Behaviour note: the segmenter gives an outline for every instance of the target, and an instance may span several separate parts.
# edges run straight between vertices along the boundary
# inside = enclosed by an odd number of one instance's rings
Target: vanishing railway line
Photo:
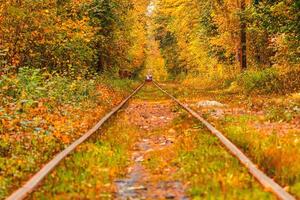
[[[185,105],[170,94],[160,86],[157,82],[153,81],[153,83],[158,89],[164,93],[194,117],[198,119],[210,132],[218,138],[225,148],[243,164],[248,170],[251,175],[254,176],[261,185],[268,190],[273,192],[279,199],[290,200],[296,199],[292,195],[285,191],[282,187],[269,177],[256,167],[256,165],[238,148],[231,142],[219,131],[197,113]],[[42,169],[38,172],[28,181],[20,188],[11,194],[6,200],[17,200],[26,198],[28,195],[36,189],[46,176],[50,174],[62,160],[68,156],[74,149],[87,140],[92,135],[109,119],[115,114],[137,93],[141,90],[146,83],[143,83],[133,91],[130,95],[111,111],[102,118],[96,125],[68,147],[64,150],[55,156],[52,160],[42,167]]]

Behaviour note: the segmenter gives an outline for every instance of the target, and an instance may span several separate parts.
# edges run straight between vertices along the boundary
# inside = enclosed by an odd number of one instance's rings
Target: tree
[[[240,23],[241,37],[240,35],[241,41],[240,47],[241,49],[241,53],[240,64],[241,70],[246,70],[247,68],[247,38],[246,29],[247,27],[245,19],[245,10],[246,4],[245,0],[241,0],[241,12]]]
[[[20,0],[1,0],[0,9],[1,13],[0,18],[0,58],[1,65],[18,67],[27,66],[33,66],[39,68],[45,68],[62,73],[87,73],[88,71],[96,69],[100,73],[106,70],[111,70],[116,67],[129,67],[136,68],[141,67],[144,57],[146,35],[145,32],[145,15],[148,3],[148,0],[139,1],[123,0],[70,0],[66,1],[58,0],[51,0],[41,1],[29,0],[25,3]],[[123,66],[125,62],[127,66]]]

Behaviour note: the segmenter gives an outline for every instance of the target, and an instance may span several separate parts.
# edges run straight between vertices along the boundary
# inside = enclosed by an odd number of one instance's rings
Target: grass
[[[253,118],[248,116],[232,117],[227,116],[222,122],[223,131],[231,141],[241,148],[247,154],[252,158],[254,162],[258,164],[268,175],[272,177],[283,186],[288,186],[289,191],[299,197],[300,197],[300,148],[299,133],[292,131],[280,137],[276,132],[270,135],[263,134],[258,132],[248,124]]]
[[[121,100],[135,85],[135,81],[119,80],[116,79],[110,80],[106,77],[95,76],[89,80],[82,77],[72,78],[49,74],[41,70],[27,67],[19,70],[18,74],[7,74],[0,77],[0,199],[3,199],[16,189],[33,174],[39,170],[44,163],[48,161],[57,153],[83,134],[99,120],[104,114]],[[126,87],[126,91],[118,92]]]
[[[104,84],[112,88],[119,93],[130,92],[131,92],[133,88],[138,86],[141,82],[137,82],[136,80],[126,79],[113,78],[106,76],[102,76],[96,81],[102,84]]]
[[[178,155],[175,159],[175,163],[179,167],[179,171],[175,175],[177,178],[189,183],[190,188],[188,191],[189,195],[194,199],[274,199],[273,195],[265,191],[240,163],[240,162],[225,150],[216,137],[215,137],[205,130],[201,128],[195,120],[189,116],[185,116],[176,122],[175,129],[179,136],[179,139],[176,143],[176,149],[178,149]]]
[[[248,173],[247,169],[242,166],[238,160],[228,153],[216,138],[204,129],[202,125],[196,120],[190,116],[183,110],[176,110],[180,114],[173,120],[172,124],[162,129],[151,132],[150,134],[170,136],[176,139],[173,145],[162,150],[150,152],[143,163],[146,169],[155,174],[163,180],[178,180],[188,185],[187,195],[193,199],[269,199],[275,199],[273,195],[263,189],[255,179]],[[164,170],[171,167],[170,171],[175,171],[171,175]],[[169,129],[175,129],[175,135],[168,133]]]
[[[233,104],[236,106],[247,107],[262,110],[264,110],[264,114],[263,119],[254,115],[242,115],[236,116],[232,115],[228,116],[223,119],[209,119],[209,121],[213,121],[216,126],[220,130],[234,143],[239,147],[261,168],[270,176],[276,180],[280,184],[291,193],[300,198],[300,144],[299,131],[291,131],[282,135],[277,133],[276,131],[269,135],[259,132],[248,124],[254,122],[263,123],[268,121],[277,123],[284,122],[289,122],[299,115],[299,101],[296,99],[292,99],[291,96],[269,96],[268,98],[265,96],[246,96],[229,94],[223,91],[215,93],[209,92],[204,92],[201,90],[195,90],[192,88],[184,88],[189,95],[182,94],[177,97],[190,100],[192,93],[196,101],[200,98],[208,98],[214,100],[220,100],[229,104]],[[170,91],[177,87],[166,86]],[[178,87],[178,91],[183,89]]]
[[[236,158],[229,154],[215,137],[205,130],[199,122],[177,107],[172,105],[172,110],[179,113],[178,117],[174,119],[171,125],[151,132],[151,134],[162,135],[172,135],[176,139],[174,145],[162,151],[150,152],[143,164],[151,172],[162,178],[178,180],[188,185],[187,193],[193,199],[275,199],[273,195],[263,189],[257,182],[239,162]],[[35,199],[80,199],[84,198],[95,199],[113,199],[112,193],[114,189],[112,184],[115,179],[126,176],[126,169],[130,164],[129,158],[131,148],[140,135],[138,130],[123,117],[118,116],[118,122],[111,127],[109,123],[102,131],[104,135],[97,135],[81,146],[71,155],[46,179],[44,185],[30,198]],[[293,159],[298,160],[299,151],[294,148],[299,147],[296,141],[295,146],[291,146],[290,136],[287,140],[275,137],[257,139],[257,134],[252,133],[246,126],[235,126],[237,122],[235,118],[228,118],[221,124],[226,126],[225,132],[232,141],[238,145],[259,164],[264,165],[267,172],[274,175],[281,163],[290,163],[277,175],[276,180],[292,183],[290,189],[292,193],[297,194],[300,186],[296,175],[300,170],[296,167],[290,169]],[[167,100],[165,96],[151,85],[147,85],[135,98],[139,100]],[[246,124],[253,117],[243,116],[237,123]],[[164,169],[170,166],[177,169],[170,177]],[[168,129],[174,129],[176,133],[168,133]],[[274,145],[281,148],[270,148]],[[279,159],[283,160],[277,166]],[[295,134],[294,141],[298,138]],[[279,151],[275,149],[285,149]]]
[[[86,142],[78,147],[75,152],[65,159],[55,170],[51,175],[47,177],[43,185],[37,191],[32,194],[31,199],[104,199],[112,199],[113,197],[114,187],[113,182],[118,178],[126,176],[126,169],[130,164],[131,151],[140,134],[139,129],[129,123],[127,116],[120,111],[117,116],[108,123],[94,136]],[[154,88],[147,84],[133,99],[142,99],[144,100],[154,98],[151,95]],[[122,86],[119,87],[119,81],[114,81],[110,80],[108,84],[121,90]]]
[[[278,106],[279,105],[275,106],[271,106],[267,108],[266,113],[266,119],[273,122],[283,122],[283,121],[287,122],[291,122],[291,121],[296,114],[299,114],[299,110],[298,112],[293,112],[292,108],[287,108],[283,106]]]
[[[30,198],[34,199],[112,199],[113,186],[113,182],[116,178],[126,175],[126,169],[130,163],[130,151],[139,134],[135,128],[129,125],[128,121],[124,118],[117,117],[118,119],[118,123],[114,123],[114,127],[107,124],[105,128],[87,142],[82,145],[71,155],[64,161],[59,166],[45,181],[42,187],[37,190]],[[101,132],[105,135],[100,135]]]
[[[151,83],[146,83],[146,84],[142,90],[138,93],[135,95],[135,99],[140,99],[138,100],[144,101],[151,100],[149,101],[158,100],[168,100],[169,98],[163,93],[159,90]]]

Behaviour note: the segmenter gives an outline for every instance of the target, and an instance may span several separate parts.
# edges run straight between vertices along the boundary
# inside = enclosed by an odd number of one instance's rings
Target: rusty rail
[[[256,167],[256,166],[250,159],[219,131],[214,127],[207,121],[197,113],[181,102],[162,88],[160,86],[156,81],[153,81],[154,85],[158,88],[164,93],[181,106],[193,116],[203,123],[211,133],[213,133],[230,152],[236,157],[240,160],[240,161],[249,171],[262,185],[263,187],[272,191],[279,199],[286,200],[293,200],[297,199],[287,192],[278,184],[273,180]],[[143,87],[146,83],[143,83],[136,89],[124,100],[101,119],[96,125],[68,147],[66,149],[59,153],[38,172],[28,181],[20,188],[11,194],[6,200],[22,200],[35,189],[48,174],[68,155],[78,146],[89,138],[93,134],[113,115],[120,109],[124,106],[125,103]]]
[[[212,125],[202,117],[196,112],[178,100],[173,96],[163,89],[160,86],[156,81],[153,81],[154,85],[173,100],[187,111],[193,116],[203,123],[211,133],[213,133],[221,142],[234,156],[240,160],[240,161],[249,171],[261,184],[263,187],[267,189],[272,191],[279,199],[286,200],[296,200],[296,198],[287,192],[278,184],[272,179],[265,174],[265,173],[258,169],[254,163],[236,146],[219,131]]]
[[[146,83],[142,83],[139,87],[135,89],[132,93],[117,106],[114,108],[99,121],[96,125],[77,140],[61,152],[56,155],[52,160],[45,165],[31,178],[20,188],[14,192],[8,197],[7,196],[6,200],[21,200],[23,199],[35,189],[41,182],[59,163],[78,146],[85,141],[99,129],[105,122],[119,110],[123,107],[126,102],[142,88],[145,84]]]

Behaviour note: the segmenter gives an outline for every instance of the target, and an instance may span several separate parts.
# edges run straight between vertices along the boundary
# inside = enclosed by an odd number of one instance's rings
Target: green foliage
[[[278,79],[279,77],[278,72],[273,69],[266,69],[262,71],[248,71],[240,75],[238,79],[239,84],[241,85],[246,93],[257,92],[269,93],[278,92],[282,89],[281,83]]]
[[[91,80],[77,79],[73,80],[68,78],[59,76],[56,76],[51,79],[51,81],[48,81],[47,88],[53,88],[52,90],[48,90],[48,97],[54,100],[59,103],[73,103],[77,104],[87,99],[95,98],[99,96],[100,95],[96,90],[96,81],[92,79]]]
[[[46,93],[46,88],[44,84],[45,79],[42,74],[40,69],[37,69],[26,67],[19,69],[19,72],[15,81],[17,82],[16,88],[17,86],[17,92],[22,98],[29,99],[34,99],[43,97]]]
[[[15,99],[16,101],[21,100],[34,100],[45,96],[46,93],[45,80],[41,72],[41,70],[27,67],[25,67],[20,69],[16,77],[11,74],[6,75],[1,77],[0,80],[0,87],[2,91],[2,93],[6,95]]]
[[[63,77],[59,75],[52,75],[47,72],[43,72],[42,70],[29,67],[24,67],[19,69],[19,71],[16,77],[10,75],[2,76],[0,79],[0,87],[3,93],[6,97],[11,97],[15,102],[19,102],[23,104],[28,104],[32,105],[33,102],[38,100],[42,98],[47,98],[59,104],[64,103],[68,103],[77,104],[89,98],[96,97],[99,95],[96,91],[96,81],[92,79],[89,80],[81,78],[80,75],[77,79],[73,79],[67,76]]]
[[[117,77],[112,77],[104,75],[102,76],[100,76],[98,80],[97,78],[97,82],[102,83],[112,88],[120,93],[124,93],[132,91],[132,86],[137,84],[137,82],[133,80],[127,79],[121,79]]]
[[[273,93],[280,94],[285,94],[293,92],[296,92],[300,90],[300,71],[296,69],[297,70],[291,70],[287,72],[280,72],[274,68],[268,68],[263,70],[247,71],[242,74],[238,76],[237,81],[240,87],[242,87],[243,91],[247,93],[254,93],[269,94]]]

